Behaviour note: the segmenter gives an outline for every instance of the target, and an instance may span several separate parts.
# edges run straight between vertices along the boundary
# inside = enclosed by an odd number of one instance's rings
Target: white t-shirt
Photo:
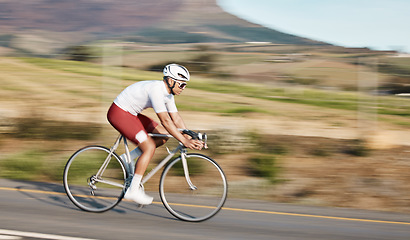
[[[122,109],[134,115],[137,115],[147,108],[153,108],[156,113],[165,112],[178,112],[175,104],[174,95],[168,93],[165,83],[163,81],[154,80],[150,81],[143,81],[135,83],[129,86],[122,91],[113,102]]]

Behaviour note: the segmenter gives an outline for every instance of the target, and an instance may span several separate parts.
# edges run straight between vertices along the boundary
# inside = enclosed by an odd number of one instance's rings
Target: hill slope
[[[131,40],[166,43],[185,42],[212,42],[217,41],[222,42],[265,41],[276,43],[309,45],[322,43],[272,30],[259,25],[253,24],[225,12],[217,5],[215,0],[200,1],[196,0],[123,0],[119,2],[114,0],[46,0],[26,1],[0,0],[0,31],[11,35],[28,33],[37,35],[39,30],[53,38],[53,33],[70,32],[76,33],[76,37],[63,37],[66,42],[77,42],[92,39],[105,39],[110,36],[134,38]]]

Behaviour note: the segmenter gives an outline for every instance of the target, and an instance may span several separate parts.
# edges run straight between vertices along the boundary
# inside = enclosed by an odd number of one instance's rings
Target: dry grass
[[[404,201],[406,188],[400,187],[390,192],[386,190],[392,184],[407,181],[408,166],[405,160],[408,156],[408,149],[397,145],[410,145],[409,129],[405,125],[395,124],[391,120],[406,121],[407,116],[377,115],[350,110],[256,98],[237,91],[214,91],[191,87],[186,89],[182,96],[176,98],[184,120],[191,129],[213,131],[214,135],[218,132],[224,132],[233,139],[226,142],[229,151],[221,155],[211,151],[203,152],[213,156],[224,168],[230,181],[232,197],[254,197],[271,200],[326,205],[356,207],[366,207],[366,202],[372,202],[367,208],[407,211],[408,207]],[[117,134],[108,124],[105,118],[106,110],[113,99],[124,87],[141,78],[159,79],[160,74],[143,72],[131,69],[123,70],[116,68],[100,69],[98,65],[58,63],[43,61],[39,63],[15,58],[0,58],[0,65],[2,85],[0,89],[1,100],[0,119],[2,133],[12,133],[16,123],[10,121],[15,118],[28,118],[36,115],[47,120],[79,122],[85,122],[102,126],[101,132],[91,140],[62,140],[52,141],[44,139],[34,142],[29,139],[17,139],[12,135],[3,135],[0,139],[0,150],[5,154],[1,159],[13,159],[13,156],[24,157],[21,153],[27,152],[26,156],[32,156],[33,149],[37,149],[46,162],[57,158],[59,163],[53,162],[58,170],[66,159],[79,147],[90,144],[111,145]],[[279,176],[280,181],[274,187],[269,181],[250,174],[250,160],[254,155],[247,141],[239,137],[248,132],[255,132],[268,135],[282,135],[289,136],[284,138],[276,136],[272,146],[284,144],[287,149],[286,154],[275,156],[280,167]],[[356,157],[327,147],[340,146],[347,143],[342,139],[356,139],[366,137],[372,148],[380,148],[367,157]],[[206,84],[209,79],[195,78],[198,83]],[[289,89],[287,93],[297,93],[298,89]],[[246,90],[247,86],[241,86],[235,89]],[[155,118],[153,111],[148,111],[148,115]],[[327,65],[336,69],[339,65]],[[54,152],[46,152],[52,148]]]

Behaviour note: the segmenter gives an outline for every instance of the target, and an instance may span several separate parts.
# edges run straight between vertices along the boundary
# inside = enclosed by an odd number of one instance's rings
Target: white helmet
[[[163,72],[164,76],[174,78],[172,79],[184,81],[189,81],[190,79],[190,75],[187,69],[184,67],[180,65],[176,64],[169,64],[164,67]]]

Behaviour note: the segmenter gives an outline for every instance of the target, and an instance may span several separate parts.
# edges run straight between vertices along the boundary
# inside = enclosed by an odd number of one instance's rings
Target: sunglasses
[[[178,83],[180,89],[186,89],[184,88],[188,85],[187,84],[186,82],[180,82],[173,79],[176,83]]]

